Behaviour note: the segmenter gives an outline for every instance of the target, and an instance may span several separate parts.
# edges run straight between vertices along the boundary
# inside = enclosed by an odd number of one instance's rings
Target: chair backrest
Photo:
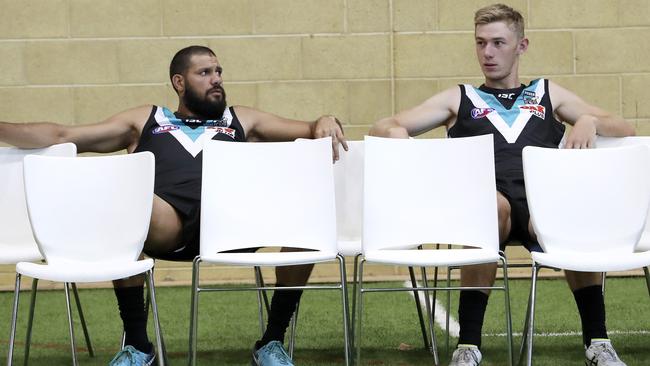
[[[334,174],[336,206],[337,237],[339,241],[348,241],[346,242],[358,241],[360,246],[362,234],[363,216],[363,199],[364,141],[348,141],[348,151],[341,152],[339,160],[334,165]]]
[[[523,151],[523,162],[526,191],[532,224],[541,246],[546,252],[563,251],[585,251],[595,252],[611,250],[613,243],[617,244],[616,250],[632,251],[641,236],[650,204],[650,171],[648,167],[650,160],[648,146],[635,146],[605,149],[550,149],[526,146]]]
[[[468,138],[438,139],[393,139],[365,137],[365,150],[363,230],[363,250],[407,248],[426,243],[433,243],[465,245],[499,251],[495,172],[492,134]]]
[[[627,146],[644,145],[650,147],[650,136],[640,136],[618,137],[609,137],[597,136],[596,148],[606,148]],[[641,238],[637,246],[637,250],[650,250],[650,214],[646,220],[645,228]]]
[[[238,143],[215,141],[206,142],[203,152],[203,165],[201,215],[201,255],[212,254],[222,251],[253,247],[292,247],[336,251],[336,230],[331,138],[317,140],[296,142]]]
[[[18,246],[31,245],[36,246],[29,221],[25,199],[23,177],[23,160],[26,155],[34,155],[72,157],[76,156],[76,146],[70,142],[40,149],[23,149],[11,147],[0,147],[0,243],[4,245]]]
[[[28,210],[35,238],[48,263],[53,264],[57,261],[75,260],[94,261],[111,261],[136,260],[140,254],[148,232],[152,208],[154,175],[154,155],[148,152],[125,155],[73,158],[27,156],[24,161],[25,190]]]

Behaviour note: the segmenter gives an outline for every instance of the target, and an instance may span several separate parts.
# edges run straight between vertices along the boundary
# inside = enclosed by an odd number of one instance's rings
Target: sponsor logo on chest
[[[490,113],[494,111],[494,108],[473,108],[471,111],[471,117],[474,119],[478,119],[482,118],[486,116]]]
[[[527,104],[519,106],[519,109],[523,111],[527,111],[536,116],[542,119],[545,119],[545,107],[541,105],[535,104]]]

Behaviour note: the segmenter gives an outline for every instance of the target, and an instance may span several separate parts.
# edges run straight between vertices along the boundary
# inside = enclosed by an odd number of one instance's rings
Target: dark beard
[[[218,87],[221,91],[222,96],[219,100],[213,101],[208,101],[205,97],[201,98],[192,88],[188,88],[183,96],[183,102],[189,111],[190,111],[197,117],[205,119],[212,119],[216,120],[222,118],[224,112],[227,104],[225,91],[222,87]]]

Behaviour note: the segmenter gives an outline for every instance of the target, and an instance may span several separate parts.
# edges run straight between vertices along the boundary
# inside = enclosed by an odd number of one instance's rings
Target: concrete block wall
[[[481,83],[481,74],[475,58],[473,42],[473,12],[492,1],[477,0],[57,0],[0,0],[0,56],[0,121],[55,121],[70,124],[97,122],[119,111],[145,103],[163,104],[175,108],[177,101],[168,81],[168,63],[176,50],[195,43],[214,48],[225,70],[224,77],[230,103],[248,105],[288,117],[311,120],[322,114],[336,114],[344,123],[349,138],[361,139],[373,121],[415,105],[438,91],[458,83]],[[594,103],[635,123],[639,134],[650,134],[650,88],[645,88],[650,79],[650,0],[512,0],[504,2],[520,10],[526,19],[527,33],[532,45],[522,59],[521,74],[523,80],[541,76],[551,78]],[[442,136],[445,131],[433,131],[426,136]]]

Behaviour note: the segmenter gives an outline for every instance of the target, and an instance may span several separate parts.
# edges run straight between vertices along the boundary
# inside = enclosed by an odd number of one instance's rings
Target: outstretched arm
[[[0,122],[0,141],[22,148],[38,148],[60,143],[69,142],[75,143],[79,152],[112,152],[124,149],[133,149],[137,143],[139,135],[153,107],[149,105],[135,108],[116,114],[101,122],[87,125],[71,126],[48,122],[30,123],[14,123]]]
[[[248,107],[240,106],[236,106],[235,109],[241,123],[245,130],[247,138],[251,140],[274,141],[290,141],[300,138],[318,138],[332,136],[333,159],[338,161],[339,155],[339,144],[346,150],[348,149],[346,140],[340,123],[334,116],[323,116],[312,122],[295,120],[289,119]]]
[[[567,138],[565,148],[590,148],[594,146],[596,135],[619,137],[635,135],[634,127],[622,118],[590,104],[586,102],[575,94],[550,81],[549,82],[549,90],[551,94],[551,102],[554,107],[554,111],[559,117],[563,121],[567,122],[573,126],[572,130]]]
[[[374,123],[370,130],[370,135],[383,137],[402,138],[406,138],[420,134],[444,124],[449,125],[457,114],[461,96],[459,87],[453,87],[431,97],[416,107],[400,112],[394,116],[382,119]]]

